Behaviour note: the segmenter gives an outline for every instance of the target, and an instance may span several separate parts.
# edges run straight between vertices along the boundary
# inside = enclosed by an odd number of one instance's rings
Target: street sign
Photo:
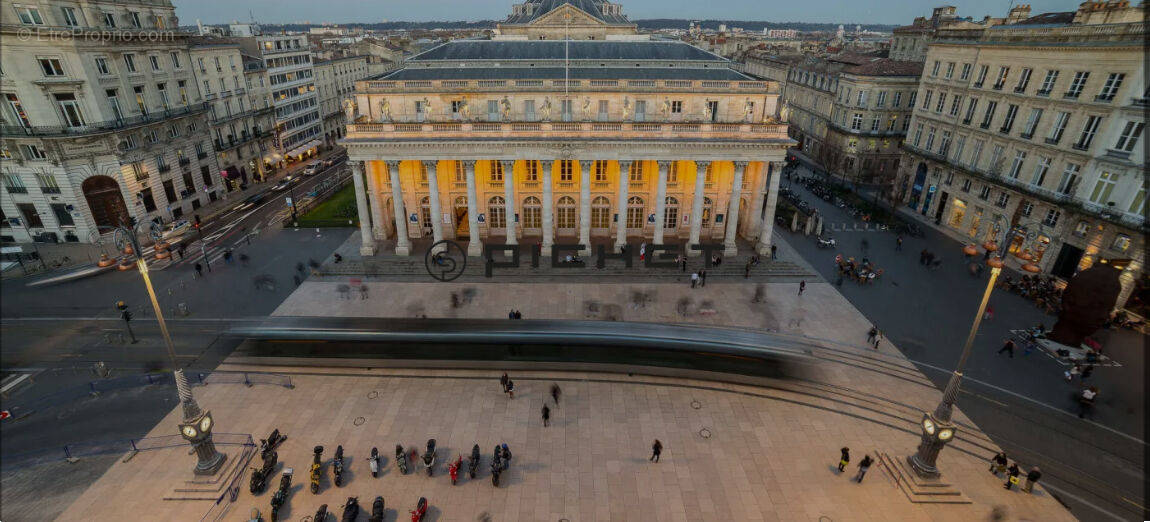
[[[11,416],[10,411],[6,410],[2,410],[1,412],[0,410],[0,420],[4,420],[10,418]]]
[[[288,197],[285,197],[286,204],[290,206],[292,205],[292,199],[289,195]]]

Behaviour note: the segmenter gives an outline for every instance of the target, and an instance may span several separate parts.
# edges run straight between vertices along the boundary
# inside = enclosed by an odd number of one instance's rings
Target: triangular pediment
[[[565,4],[537,18],[526,24],[532,26],[548,26],[561,27],[567,25],[607,25],[606,23],[590,14],[570,4]]]

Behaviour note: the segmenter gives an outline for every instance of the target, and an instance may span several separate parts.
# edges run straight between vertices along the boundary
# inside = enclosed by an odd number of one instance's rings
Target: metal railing
[[[0,467],[7,470],[55,461],[68,460],[91,456],[184,447],[191,448],[191,443],[179,435],[162,436],[73,443],[29,452],[4,455],[0,462]],[[254,440],[250,434],[230,433],[214,433],[211,439],[216,446],[245,446],[256,447]]]
[[[628,89],[632,90],[641,89],[646,90],[663,89],[679,91],[686,90],[714,89],[763,92],[777,95],[778,89],[777,83],[765,81],[666,80],[557,80],[365,80],[357,83],[357,92],[370,94],[377,93],[406,92],[428,90],[444,91],[494,89],[503,91],[534,90],[545,87],[583,91]]]
[[[624,122],[441,122],[425,123],[360,123],[350,125],[350,136],[363,137],[374,134],[399,137],[405,135],[441,137],[445,135],[460,134],[470,137],[509,136],[518,133],[542,133],[552,136],[566,134],[584,135],[600,133],[654,133],[669,137],[728,137],[738,139],[787,139],[787,124],[761,123]]]
[[[209,110],[210,104],[205,102],[167,110],[151,112],[144,115],[137,116],[102,122],[88,123],[81,126],[51,125],[6,125],[0,126],[0,134],[7,136],[25,135],[32,136],[75,135],[83,135],[108,132],[165,120],[171,118],[197,113]]]

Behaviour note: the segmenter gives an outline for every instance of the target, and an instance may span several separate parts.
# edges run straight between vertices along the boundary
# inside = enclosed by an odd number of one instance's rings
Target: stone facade
[[[322,120],[323,138],[326,145],[331,146],[335,144],[336,140],[344,137],[346,121],[344,116],[343,101],[351,95],[354,90],[355,82],[367,78],[370,73],[366,56],[352,56],[341,58],[314,62],[315,80]]]
[[[603,40],[617,38],[629,39],[638,36],[637,27],[623,15],[621,5],[602,0],[529,0],[523,3],[514,5],[512,13],[503,23],[497,24],[497,32],[501,38],[533,40]]]
[[[243,52],[262,61],[270,87],[275,115],[275,125],[274,129],[276,148],[281,152],[284,161],[295,161],[309,156],[317,151],[323,137],[322,126],[309,41],[305,35],[270,35],[258,34],[251,37],[237,39]]]
[[[942,30],[930,47],[896,187],[899,198],[915,210],[977,243],[994,239],[1013,255],[1007,258],[1016,265],[1031,260],[1042,271],[1065,279],[1097,262],[1108,262],[1127,270],[1123,277],[1127,293],[1141,272],[1146,227],[1143,142],[1145,98],[1142,42],[1147,37],[1141,10],[1122,2],[1085,2],[1077,12],[1047,14],[988,28],[972,41],[967,34],[951,38]]]
[[[170,2],[162,0],[145,4],[97,1],[52,3],[52,9],[4,1],[0,5],[4,15],[2,56],[3,134],[0,152],[5,189],[0,195],[0,232],[5,240],[29,240],[94,242],[111,227],[131,219],[166,221],[178,218],[219,197],[223,186],[209,133],[207,111],[197,84],[189,51],[189,35],[173,29],[179,25]]]

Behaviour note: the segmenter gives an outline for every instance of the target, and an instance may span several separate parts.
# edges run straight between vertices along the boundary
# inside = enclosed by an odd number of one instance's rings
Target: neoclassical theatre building
[[[775,82],[756,81],[732,69],[726,60],[681,42],[653,40],[638,34],[616,4],[598,0],[569,1],[531,0],[518,6],[492,39],[451,41],[409,59],[402,68],[378,78],[357,82],[355,96],[344,103],[349,123],[344,143],[356,175],[364,254],[374,253],[378,239],[394,240],[397,254],[407,255],[415,238],[426,244],[444,238],[468,243],[468,255],[481,255],[483,241],[498,244],[539,244],[544,255],[557,243],[618,246],[624,243],[675,244],[723,243],[728,256],[735,254],[737,235],[768,251],[780,169],[789,140]]]

